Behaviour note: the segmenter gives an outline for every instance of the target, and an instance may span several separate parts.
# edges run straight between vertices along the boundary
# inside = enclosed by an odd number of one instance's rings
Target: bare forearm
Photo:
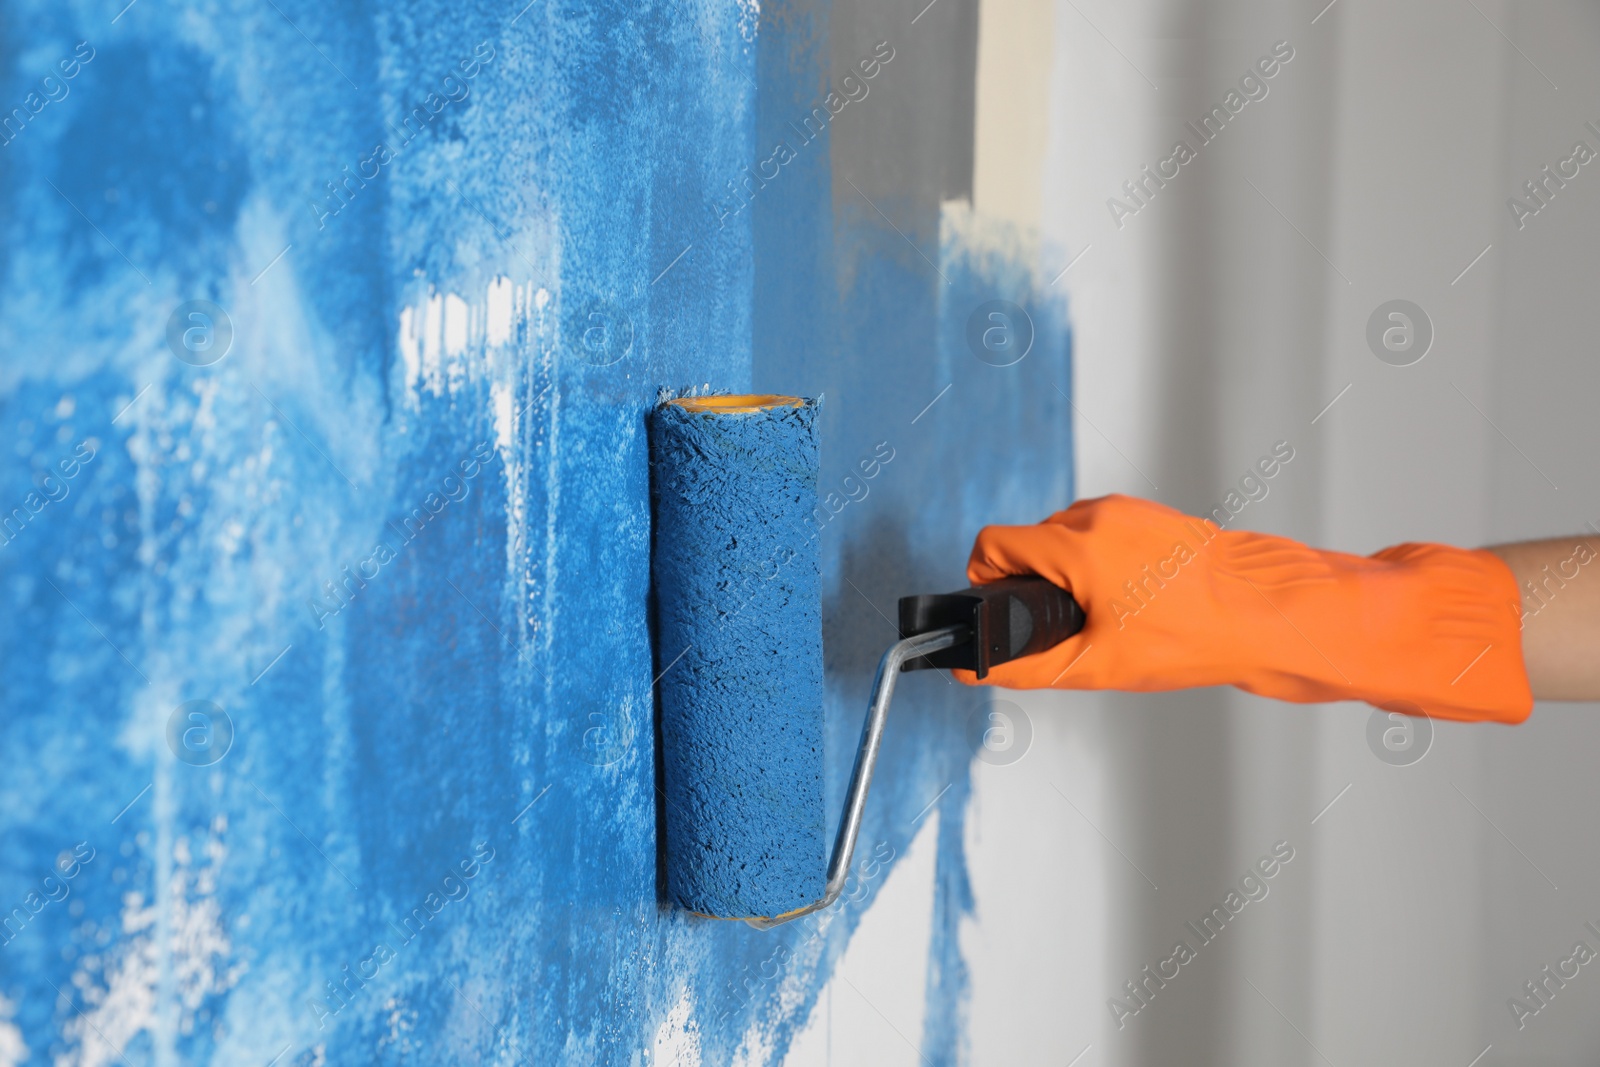
[[[1524,660],[1534,697],[1545,700],[1600,700],[1600,537],[1576,536],[1563,538],[1488,546],[1510,567],[1522,592],[1523,629],[1522,634]]]

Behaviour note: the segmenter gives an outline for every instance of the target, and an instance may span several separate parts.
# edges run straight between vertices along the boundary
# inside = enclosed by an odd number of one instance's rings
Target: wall
[[[1410,538],[1470,545],[1577,532],[1600,519],[1600,488],[1583,428],[1594,387],[1592,279],[1595,200],[1585,170],[1520,230],[1506,202],[1583,138],[1592,148],[1594,16],[1578,4],[1074,3],[1059,6],[1044,232],[1083,257],[1071,270],[1081,495],[1132,492],[1188,509],[1208,509],[1273,440],[1292,441],[1297,457],[1239,525],[1363,553]],[[1383,762],[1368,737],[1373,710],[1358,704],[1298,708],[1221,690],[1157,696],[1069,694],[1056,698],[1051,730],[1022,765],[1063,786],[1086,765],[1073,832],[1049,813],[1047,782],[1007,779],[977,801],[1034,825],[973,858],[993,884],[1025,877],[1061,888],[1048,934],[1035,939],[1029,977],[1057,993],[1048,1021],[1023,1015],[975,982],[973,1038],[985,1049],[1087,1063],[1575,1063],[1595,1058],[1594,989],[1579,977],[1520,1028],[1507,1001],[1592,934],[1596,870],[1586,847],[1594,778],[1577,770],[1593,747],[1591,705],[1540,704],[1519,728],[1436,724],[1425,756],[1406,766]],[[1276,839],[1298,850],[1270,891],[1120,1028],[1106,1004],[1174,943]],[[1118,227],[1106,202],[1158,158],[1278,39],[1292,42],[1296,57],[1192,164]],[[1436,331],[1431,351],[1410,367],[1378,361],[1364,336],[1372,311],[1394,297],[1419,303]],[[1021,922],[995,919],[973,973],[993,976],[1027,950]],[[998,888],[975,895],[978,913],[1026,893]]]
[[[1575,531],[1600,517],[1583,427],[1594,388],[1588,169],[1520,228],[1505,201],[1586,133],[1595,19],[1578,5],[1177,2],[646,7],[414,5],[401,12],[220,4],[180,15],[141,0],[124,11],[11,3],[0,10],[0,106],[39,109],[0,146],[1,418],[15,451],[0,470],[3,590],[5,776],[0,776],[0,905],[13,920],[0,951],[0,1062],[407,1062],[826,1063],[1568,1063],[1594,1057],[1594,988],[1581,976],[1519,1026],[1507,1003],[1600,919],[1589,837],[1591,708],[1544,704],[1518,729],[1439,724],[1423,759],[1400,767],[1378,758],[1365,706],[1295,707],[1232,693],[971,695],[930,674],[909,679],[896,704],[857,879],[828,924],[767,934],[690,920],[658,907],[650,681],[670,664],[649,639],[641,414],[659,386],[712,384],[824,393],[824,490],[846,501],[824,531],[830,797],[837,804],[872,670],[899,594],[957,587],[970,534],[983,522],[1037,519],[1082,492],[1130,492],[1205,511],[1278,439],[1297,457],[1240,524],[1356,551],[1415,537],[1474,543]],[[1297,850],[1265,898],[1121,1026],[1109,1004],[1277,840]],[[1281,39],[1296,57],[1182,174],[1119,226],[1106,204]],[[1014,367],[975,361],[963,334],[979,297],[1027,306],[1037,343]],[[1381,364],[1364,339],[1371,311],[1398,296],[1427,310],[1437,338],[1414,366]],[[234,338],[221,360],[166,339],[173,310],[198,298],[224,307]],[[211,764],[168,721],[188,701],[210,701],[233,722],[231,748]],[[794,129],[882,41],[895,54],[814,137]],[[793,157],[741,199],[729,191],[792,137]],[[393,160],[327,198],[382,142],[407,142]],[[979,749],[992,710],[1029,743]],[[882,442],[895,454],[868,484],[843,477]]]
[[[369,1062],[774,1063],[830,1028],[835,971],[872,903],[914,854],[926,903],[887,909],[915,919],[884,947],[919,946],[925,966],[862,995],[915,1013],[906,1033],[865,1035],[854,1052],[960,1060],[973,988],[960,935],[974,920],[967,814],[987,700],[933,674],[909,680],[898,703],[849,901],[819,922],[768,933],[690,918],[660,905],[652,681],[671,659],[651,642],[643,414],[661,386],[777,389],[825,395],[823,490],[846,502],[824,532],[831,792],[836,804],[896,596],[960,586],[967,544],[982,522],[1031,519],[1071,500],[1068,340],[1061,295],[1043,284],[1038,234],[970,209],[975,5],[951,0],[920,14],[807,6],[418,3],[395,7],[221,3],[190,9],[16,3],[2,9],[0,84],[17,117],[2,150],[0,419],[15,448],[0,477],[11,525],[0,553],[8,675],[0,732],[12,760],[0,784],[0,904],[13,918],[0,951],[0,1063]],[[973,311],[996,298],[1027,310],[1028,358],[1007,367],[979,360],[965,338]],[[864,454],[893,455],[867,485],[844,478]],[[841,71],[877,54],[881,67],[851,88]]]

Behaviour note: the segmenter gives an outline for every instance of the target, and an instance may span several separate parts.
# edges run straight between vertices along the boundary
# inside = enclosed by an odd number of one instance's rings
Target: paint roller
[[[829,906],[840,895],[848,875],[896,681],[905,670],[965,668],[982,678],[993,666],[1047,649],[1082,629],[1084,613],[1070,595],[1042,578],[1015,578],[951,594],[906,596],[899,601],[899,637],[880,662],[831,854],[826,856],[820,542],[814,522],[819,466],[816,400],[772,395],[665,396],[649,415],[648,432],[654,524],[651,571],[655,606],[667,892],[678,905],[694,913],[769,928]]]

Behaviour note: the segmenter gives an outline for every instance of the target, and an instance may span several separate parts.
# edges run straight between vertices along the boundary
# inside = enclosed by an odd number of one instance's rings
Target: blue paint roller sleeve
[[[652,569],[662,742],[667,887],[674,902],[693,912],[721,918],[773,917],[807,905],[821,897],[826,880],[819,543],[811,523],[819,469],[816,400],[772,396],[714,396],[665,400],[650,414],[649,435],[654,524]]]

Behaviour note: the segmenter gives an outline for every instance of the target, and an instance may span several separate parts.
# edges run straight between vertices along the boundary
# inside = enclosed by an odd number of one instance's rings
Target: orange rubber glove
[[[1076,503],[1035,526],[987,526],[976,539],[968,566],[968,578],[976,585],[1015,575],[1040,575],[1072,593],[1087,614],[1081,633],[1048,651],[994,667],[984,683],[1016,688],[1159,690],[1227,684],[1264,696],[1305,703],[1357,699],[1392,710],[1452,719],[1521,722],[1531,712],[1532,696],[1522,657],[1518,589],[1508,566],[1490,551],[1405,543],[1365,557],[1315,549],[1285,538],[1219,527],[1153,502],[1115,495]],[[970,672],[957,671],[962,682],[976,683]]]

